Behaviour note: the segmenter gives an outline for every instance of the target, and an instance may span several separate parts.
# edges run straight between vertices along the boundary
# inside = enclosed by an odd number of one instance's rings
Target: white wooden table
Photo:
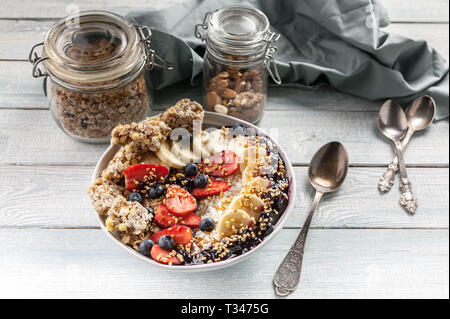
[[[337,139],[345,144],[351,156],[351,167],[347,181],[339,193],[325,198],[314,219],[308,242],[301,284],[291,298],[382,298],[449,297],[449,125],[447,120],[434,124],[430,129],[414,138],[406,154],[409,173],[420,201],[420,208],[415,216],[408,216],[398,205],[399,194],[396,188],[388,194],[381,196],[376,189],[378,178],[393,155],[391,146],[376,132],[376,119],[380,102],[369,102],[329,90],[315,92],[298,90],[297,108],[270,108],[260,126],[279,128],[279,140],[295,165],[298,181],[297,206],[284,230],[259,253],[241,264],[224,270],[206,273],[178,274],[157,270],[127,255],[106,237],[99,228],[86,193],[93,167],[105,147],[78,143],[61,132],[50,115],[41,82],[31,78],[31,66],[26,60],[30,46],[41,40],[46,29],[75,2],[81,10],[102,8],[124,14],[130,10],[154,5],[166,6],[179,1],[111,0],[94,1],[86,0],[66,1],[0,0],[0,297],[43,297],[198,298],[205,297],[228,298],[234,297],[273,298],[272,275],[299,231],[313,195],[306,181],[307,164],[316,149],[326,142]],[[449,0],[384,0],[393,22],[388,30],[418,39],[425,39],[448,59],[449,53]],[[278,91],[269,98],[276,99],[283,92]]]

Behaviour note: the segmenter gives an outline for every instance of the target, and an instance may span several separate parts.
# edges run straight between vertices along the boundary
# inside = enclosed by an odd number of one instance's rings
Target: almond
[[[215,92],[221,95],[224,91],[224,90],[228,88],[229,84],[229,81],[227,79],[223,79],[218,82],[214,89]]]
[[[217,113],[226,114],[224,115],[228,114],[228,108],[220,104],[216,104],[218,105],[215,105],[214,109]]]
[[[213,109],[216,104],[220,104],[221,102],[221,98],[216,92],[212,91],[210,92],[208,92],[205,99],[207,100],[205,101],[208,108],[209,109]]]
[[[245,87],[246,82],[242,80],[240,80],[236,83],[235,90],[238,95]]]
[[[234,99],[237,95],[236,91],[233,90],[229,88],[226,88],[221,94],[222,97],[225,98],[230,99]]]

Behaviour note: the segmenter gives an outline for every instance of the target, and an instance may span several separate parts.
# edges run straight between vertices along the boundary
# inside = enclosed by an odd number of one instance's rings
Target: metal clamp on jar
[[[213,111],[242,119],[254,123],[258,122],[264,114],[267,94],[267,79],[269,74],[275,83],[280,84],[281,80],[274,62],[274,54],[277,49],[274,43],[278,40],[280,35],[270,31],[268,18],[260,11],[253,8],[238,6],[230,6],[205,15],[203,23],[196,25],[195,32],[196,37],[206,42],[206,53],[204,58],[203,71],[204,103],[209,111]]]
[[[144,69],[150,70],[155,66],[172,69],[170,65],[156,55],[150,46],[151,31],[146,27],[136,27],[121,16],[105,11],[84,11],[59,20],[48,31],[43,42],[33,46],[28,58],[33,65],[33,77],[48,77],[46,90],[50,103],[50,109],[57,122],[67,134],[77,139],[88,142],[107,142],[114,127],[119,124],[141,121],[150,109],[151,99],[144,76]],[[35,53],[35,49],[42,45],[42,58]]]

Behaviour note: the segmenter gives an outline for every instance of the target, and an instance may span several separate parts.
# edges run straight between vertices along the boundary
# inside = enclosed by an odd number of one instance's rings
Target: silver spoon
[[[435,116],[436,108],[435,102],[431,96],[422,96],[417,98],[410,104],[406,110],[406,117],[408,121],[408,130],[402,142],[402,149],[404,151],[415,131],[425,130],[433,121]],[[381,192],[389,192],[394,183],[395,175],[398,170],[398,159],[396,156],[393,161],[388,165],[388,169],[380,179],[378,187]]]
[[[412,188],[407,175],[403,154],[401,139],[404,137],[408,129],[408,122],[405,113],[399,104],[392,100],[388,100],[383,105],[379,112],[378,125],[380,130],[386,137],[392,141],[395,147],[397,156],[399,162],[401,178],[401,182],[400,187],[402,195],[401,196],[400,203],[406,211],[412,214],[416,211],[418,204],[417,198],[412,194]]]
[[[276,293],[280,296],[286,296],[296,289],[299,282],[306,240],[312,219],[322,195],[334,191],[340,187],[344,181],[348,170],[348,154],[344,146],[338,142],[331,142],[321,147],[314,156],[310,162],[308,174],[310,183],[316,190],[316,194],[312,206],[304,224],[298,237],[275,274],[273,282]]]

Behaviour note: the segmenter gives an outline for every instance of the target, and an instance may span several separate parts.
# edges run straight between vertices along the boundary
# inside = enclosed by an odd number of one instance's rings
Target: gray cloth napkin
[[[415,41],[399,35],[387,33],[381,29],[389,24],[389,18],[386,11],[378,0],[230,0],[226,1],[210,0],[192,0],[163,10],[155,11],[147,9],[129,13],[128,17],[138,24],[148,26],[153,30],[152,45],[158,55],[174,64],[175,70],[171,72],[155,69],[149,75],[155,89],[163,91],[157,94],[171,95],[170,87],[180,87],[180,81],[190,81],[191,85],[199,85],[204,44],[194,36],[194,26],[202,22],[205,13],[227,5],[236,4],[257,7],[267,15],[270,21],[272,30],[281,34],[276,55],[277,65],[283,82],[282,86],[299,87],[316,87],[328,85],[340,91],[371,100],[393,98],[406,105],[419,95],[428,94],[435,98],[438,109],[436,119],[448,118],[449,110],[449,89],[448,62],[424,41]]]

